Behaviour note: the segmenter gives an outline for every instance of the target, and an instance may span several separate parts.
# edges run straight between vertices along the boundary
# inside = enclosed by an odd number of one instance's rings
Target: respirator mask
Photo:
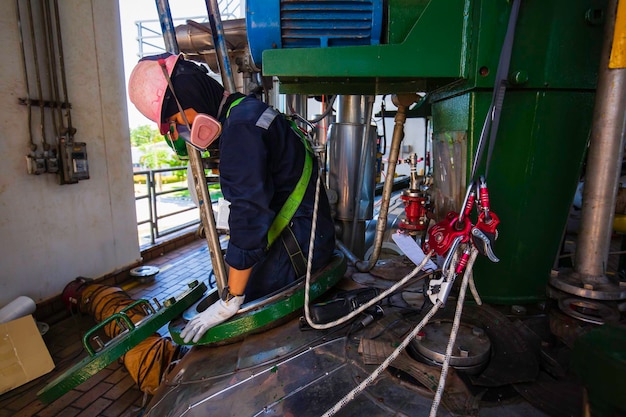
[[[215,118],[206,114],[196,114],[192,125],[189,121],[177,97],[170,77],[166,69],[165,60],[159,59],[159,64],[162,69],[165,78],[178,107],[179,111],[184,122],[184,125],[179,125],[173,124],[178,134],[178,138],[182,138],[184,141],[200,151],[204,151],[208,149],[211,144],[220,136],[222,127],[220,122]],[[171,124],[169,132],[171,143],[176,139],[173,134]],[[220,105],[220,110],[227,96],[227,95],[225,94]]]
[[[184,117],[186,124],[176,126],[178,136],[198,150],[203,151],[207,150],[214,141],[220,136],[222,127],[220,122],[213,117],[205,114],[197,114],[194,119],[191,128],[185,116]]]

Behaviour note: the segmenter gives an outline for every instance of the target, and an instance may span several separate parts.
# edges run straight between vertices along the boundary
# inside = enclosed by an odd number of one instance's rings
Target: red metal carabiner
[[[434,225],[428,232],[423,248],[425,253],[428,253],[432,250],[439,255],[442,256],[446,254],[450,248],[453,242],[457,237],[461,237],[461,243],[469,241],[472,225],[470,221],[467,217],[459,221],[459,215],[455,212],[449,212],[444,220]]]

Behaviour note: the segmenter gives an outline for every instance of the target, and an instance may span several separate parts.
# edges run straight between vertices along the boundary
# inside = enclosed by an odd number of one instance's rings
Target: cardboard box
[[[5,323],[0,323],[0,394],[20,386],[51,371],[55,366],[32,316],[28,315]]]

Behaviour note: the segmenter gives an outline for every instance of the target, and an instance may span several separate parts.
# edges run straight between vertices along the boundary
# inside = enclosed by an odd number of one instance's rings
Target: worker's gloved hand
[[[236,314],[245,299],[245,296],[235,296],[228,301],[219,300],[210,306],[205,310],[190,320],[180,334],[186,344],[193,340],[194,344],[202,337],[207,330],[225,321]]]

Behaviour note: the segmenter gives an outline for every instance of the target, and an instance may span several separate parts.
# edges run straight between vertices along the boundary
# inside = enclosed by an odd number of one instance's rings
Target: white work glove
[[[243,296],[235,296],[228,301],[219,300],[197,315],[190,320],[180,334],[186,344],[193,340],[194,344],[202,337],[207,330],[225,321],[235,315],[244,301],[245,295]]]

